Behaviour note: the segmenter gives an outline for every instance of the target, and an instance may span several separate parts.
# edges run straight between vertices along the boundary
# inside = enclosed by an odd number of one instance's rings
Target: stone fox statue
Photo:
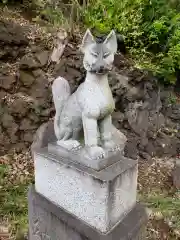
[[[69,150],[77,149],[81,147],[79,140],[79,136],[82,129],[84,133],[84,140],[85,146],[92,158],[99,158],[104,157],[104,150],[107,149],[114,150],[118,148],[112,139],[112,125],[111,114],[114,110],[115,106],[111,91],[108,82],[108,73],[112,68],[114,56],[117,50],[117,42],[115,32],[112,30],[105,40],[104,42],[98,43],[96,41],[88,28],[85,34],[82,42],[81,49],[84,54],[83,64],[85,69],[87,70],[87,74],[85,80],[71,96],[70,87],[67,80],[59,76],[54,82],[52,86],[53,99],[55,104],[56,112],[54,123],[54,128],[56,136],[58,140],[57,144]],[[98,140],[98,139],[100,139],[100,145]]]

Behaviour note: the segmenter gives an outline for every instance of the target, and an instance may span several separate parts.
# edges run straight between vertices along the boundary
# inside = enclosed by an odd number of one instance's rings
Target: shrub
[[[82,14],[85,25],[97,29],[102,32],[107,32],[113,28],[125,37],[126,44],[133,56],[140,65],[149,69],[155,72],[155,74],[168,83],[174,84],[176,80],[176,72],[180,67],[180,16],[179,12],[180,8],[180,3],[176,0],[126,0],[122,1],[116,0],[90,0]]]

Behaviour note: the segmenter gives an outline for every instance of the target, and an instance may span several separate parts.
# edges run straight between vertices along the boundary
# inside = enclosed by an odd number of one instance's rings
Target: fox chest
[[[101,88],[103,89],[99,88],[101,89],[97,89],[97,101],[99,109],[99,116],[100,118],[103,117],[112,113],[115,107],[114,101],[110,89],[106,88]]]
[[[89,116],[98,119],[100,119],[112,113],[115,107],[115,105],[111,91],[109,87],[110,86],[101,86],[97,85],[95,86],[88,86],[81,96],[82,110],[84,112]]]

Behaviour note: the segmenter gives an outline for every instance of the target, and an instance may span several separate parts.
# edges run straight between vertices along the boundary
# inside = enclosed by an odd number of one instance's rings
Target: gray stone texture
[[[116,162],[119,161],[119,157],[120,155],[124,156],[124,149],[126,141],[127,140],[125,136],[113,126],[112,131],[112,138],[113,142],[117,144],[118,148],[117,150],[112,151],[104,150],[105,154],[103,158],[99,158],[95,159],[91,158],[92,157],[88,155],[88,148],[83,146],[83,147],[77,150],[69,150],[64,148],[60,146],[55,142],[54,143],[52,142],[48,144],[48,152],[54,154],[55,154],[61,158],[62,157],[68,158],[78,163],[82,164],[86,166],[94,169],[98,171],[106,167],[107,167]]]
[[[35,169],[35,183],[36,191],[44,196],[48,199],[72,214],[73,214],[95,228],[102,232],[107,232],[119,222],[133,208],[136,203],[137,175],[137,161],[128,159],[121,156],[115,156],[115,158],[119,157],[119,161],[105,168],[100,171],[96,171],[92,169],[72,161],[72,160],[48,153],[47,148],[37,150],[33,153]]]
[[[29,206],[29,240],[88,240],[145,240],[145,226],[147,222],[148,218],[145,209],[142,205],[138,204],[134,207],[130,213],[114,228],[107,234],[103,234],[99,232],[74,216],[65,211],[49,201],[35,191],[33,185],[29,190],[28,200]]]

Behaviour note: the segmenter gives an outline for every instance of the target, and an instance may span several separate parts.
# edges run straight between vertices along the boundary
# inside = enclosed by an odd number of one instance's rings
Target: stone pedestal
[[[137,163],[136,161],[119,156],[119,161],[106,168],[105,168],[100,171],[96,171],[71,161],[49,153],[48,152],[47,148],[34,152],[35,174],[35,185],[36,191],[60,207],[64,209],[98,230],[104,233],[109,231],[129,213],[136,203],[137,175]]]
[[[86,163],[82,164],[72,159],[65,156],[62,157],[59,151],[49,152],[48,147],[49,143],[55,142],[54,134],[52,130],[52,122],[42,126],[38,131],[34,142],[32,146],[32,153],[34,161],[35,171],[35,189],[31,188],[29,195],[29,224],[30,240],[41,239],[64,240],[74,239],[72,240],[89,239],[112,240],[120,239],[124,240],[129,239],[140,239],[141,231],[147,219],[146,211],[141,205],[136,203],[137,180],[138,170],[137,161],[126,158],[119,153],[111,156],[111,164],[106,166],[102,164],[97,165],[99,170],[88,167]]]
[[[101,233],[94,228],[89,226],[84,222],[74,216],[63,209],[54,204],[50,201],[36,192],[33,186],[29,189],[28,203],[29,201],[29,240],[145,240],[145,225],[147,221],[147,215],[144,207],[140,204],[136,204],[132,209],[121,222],[114,227],[111,231],[106,234]]]

